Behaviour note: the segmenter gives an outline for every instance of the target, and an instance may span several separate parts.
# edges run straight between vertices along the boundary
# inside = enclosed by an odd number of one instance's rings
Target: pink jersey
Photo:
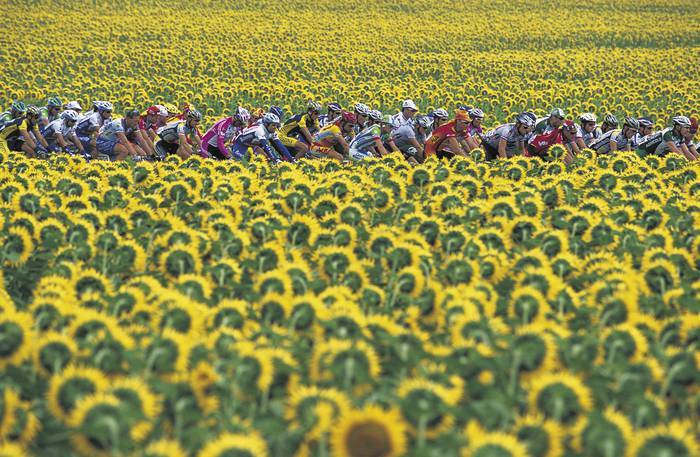
[[[207,150],[209,146],[217,147],[223,156],[229,158],[231,155],[225,144],[230,142],[236,138],[240,133],[242,129],[233,125],[233,117],[226,117],[216,122],[205,134],[202,138],[201,147],[202,155],[207,156],[211,155]]]

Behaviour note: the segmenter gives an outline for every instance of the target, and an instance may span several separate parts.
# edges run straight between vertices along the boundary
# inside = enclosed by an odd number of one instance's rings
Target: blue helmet
[[[284,116],[284,112],[281,107],[277,106],[270,106],[269,112],[274,114],[281,120]]]

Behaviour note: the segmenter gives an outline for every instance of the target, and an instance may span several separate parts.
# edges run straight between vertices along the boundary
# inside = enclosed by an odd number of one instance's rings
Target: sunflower
[[[693,430],[692,424],[686,422],[673,421],[667,425],[661,425],[643,430],[635,435],[632,440],[631,449],[629,455],[635,457],[649,457],[666,455],[676,457],[690,457],[700,455],[700,448]]]
[[[161,255],[160,266],[163,273],[176,278],[181,275],[192,273],[200,273],[202,266],[200,252],[194,245],[178,243],[174,245]]]
[[[13,390],[7,387],[3,387],[0,396],[0,411],[2,415],[0,418],[0,440],[4,440],[11,432],[16,422],[16,409],[20,404],[19,394]]]
[[[285,409],[285,417],[293,425],[309,431],[305,434],[311,439],[319,439],[322,434],[330,431],[334,422],[334,418],[343,417],[351,408],[350,401],[344,393],[332,388],[322,389],[315,386],[299,386],[290,391]],[[322,408],[329,408],[326,415]]]
[[[517,419],[512,431],[516,436],[527,448],[529,455],[541,457],[561,457],[564,451],[563,444],[564,433],[559,424],[551,420],[546,420],[537,415],[521,416]]]
[[[71,414],[75,409],[76,405],[82,398],[100,393],[105,391],[108,385],[107,379],[102,372],[96,369],[88,367],[81,367],[74,365],[70,365],[59,373],[54,375],[50,380],[47,396],[48,409],[51,414],[58,419],[66,422]]]
[[[5,443],[0,443],[0,457],[28,457],[29,455],[25,451],[21,445],[14,443],[9,442]]]
[[[335,456],[342,457],[397,457],[403,455],[406,449],[406,427],[398,411],[394,410],[387,411],[373,405],[368,405],[362,409],[352,410],[342,416],[332,432],[331,441],[331,447]]]
[[[155,337],[148,341],[143,349],[145,358],[147,371],[164,377],[175,376],[186,371],[188,366],[188,361],[192,345],[191,337],[167,328],[162,331],[162,334]]]
[[[4,257],[11,265],[20,265],[26,263],[34,251],[34,242],[31,233],[26,229],[20,226],[16,226],[9,229],[3,244]]]
[[[267,443],[255,432],[241,434],[227,433],[219,436],[213,441],[206,445],[197,453],[197,457],[224,457],[228,456],[247,457],[264,457],[268,456]]]
[[[162,439],[158,441],[150,443],[144,452],[143,457],[186,457],[185,451],[182,449],[181,444],[177,441],[165,439]]]
[[[34,333],[32,330],[32,315],[25,313],[7,309],[3,314],[0,314],[0,335],[2,335],[0,342],[0,369],[4,369],[9,365],[17,365],[21,363],[31,355],[33,348]]]
[[[429,438],[434,438],[450,429],[455,421],[449,410],[459,402],[461,395],[461,386],[455,389],[450,389],[438,383],[419,378],[412,378],[402,382],[396,391],[400,402],[400,409],[402,416],[408,425],[410,432],[414,435],[424,434]]]
[[[472,420],[467,425],[465,429],[465,434],[468,441],[468,445],[462,452],[462,457],[484,457],[489,456],[528,457],[527,447],[522,443],[514,435],[502,432],[489,432],[482,428],[477,422]]]
[[[34,349],[34,365],[38,371],[46,375],[51,375],[56,374],[77,357],[78,349],[73,339],[67,335],[54,332],[48,332],[42,334],[35,344]]]
[[[110,456],[116,453],[124,452],[130,441],[129,436],[129,428],[124,418],[124,414],[120,408],[119,400],[114,396],[104,393],[84,397],[78,402],[68,421],[68,425],[77,431],[70,437],[76,449],[81,455],[90,456]]]
[[[375,350],[362,340],[354,342],[330,339],[317,345],[314,350],[310,368],[310,378],[319,381],[334,381],[346,388],[378,378],[381,370]]]
[[[529,405],[532,413],[541,413],[547,418],[551,418],[560,424],[568,426],[573,424],[580,416],[588,412],[592,406],[591,390],[577,377],[565,371],[560,373],[545,373],[532,380],[529,390]]]
[[[160,398],[152,392],[148,385],[143,380],[133,377],[128,378],[119,378],[111,383],[106,392],[117,398],[123,405],[128,407],[130,412],[129,417],[132,421],[131,438],[141,443],[152,429],[151,421],[155,421],[161,412]]]

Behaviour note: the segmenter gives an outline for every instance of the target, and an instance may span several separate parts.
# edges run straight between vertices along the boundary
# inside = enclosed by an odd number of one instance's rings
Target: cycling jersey
[[[110,140],[111,141],[117,139],[117,133],[123,133],[127,135],[134,132],[137,129],[134,127],[127,127],[126,124],[125,119],[121,118],[114,118],[105,122],[101,128],[98,135],[98,139]]]
[[[475,126],[473,123],[469,123],[467,128],[467,132],[468,132],[470,136],[479,138],[483,139],[483,130],[482,126]]]
[[[399,150],[405,153],[407,152],[409,148],[414,147],[410,140],[414,139],[420,143],[425,143],[426,139],[426,135],[417,135],[414,126],[410,124],[406,124],[394,129],[391,134],[391,138],[393,139],[394,143]]]
[[[147,130],[145,131],[151,130],[155,133],[159,127],[158,116],[155,121],[148,121],[148,114],[145,115],[141,115],[138,126],[138,130]]]
[[[458,133],[455,129],[455,121],[453,120],[439,127],[432,133],[431,137],[426,140],[425,147],[425,156],[427,157],[436,153],[439,157],[443,155],[452,156],[455,151],[450,151],[446,146],[445,141],[449,138],[456,138],[461,139],[468,138],[469,134],[465,131],[464,133]]]
[[[408,118],[404,117],[402,112],[401,112],[394,114],[391,118],[391,124],[393,128],[397,128],[403,125],[404,125],[408,124],[412,126],[416,123],[415,122],[414,118]]]
[[[79,118],[76,124],[75,129],[77,135],[80,136],[86,137],[90,135],[94,132],[98,130],[103,125],[105,121],[99,112],[88,112]]]
[[[590,148],[601,154],[608,154],[611,150],[610,142],[614,141],[617,146],[617,150],[623,150],[627,149],[628,145],[631,145],[631,141],[623,135],[622,129],[614,129],[604,134],[597,140],[590,145]]]
[[[215,148],[227,159],[230,155],[226,147],[226,143],[228,143],[237,137],[243,130],[242,128],[234,126],[232,117],[226,117],[216,122],[205,134],[202,138],[202,151],[208,153],[207,149],[210,147]]]
[[[0,140],[20,140],[21,131],[23,130],[37,134],[39,132],[38,125],[32,123],[25,118],[17,118],[6,122],[0,129]]]
[[[546,133],[532,136],[529,140],[525,154],[526,157],[545,156],[550,147],[556,144],[563,144],[563,135],[561,129],[553,129]],[[570,148],[567,144],[567,149],[571,149]]]
[[[68,127],[64,119],[56,119],[47,125],[44,130],[43,135],[47,142],[50,146],[57,141],[57,134],[61,134],[66,142],[68,139],[68,137],[75,133],[75,126]]]
[[[581,138],[586,146],[587,148],[593,142],[597,140],[602,134],[601,130],[597,126],[590,132],[586,132],[580,124],[576,124],[576,138]]]
[[[338,120],[339,116],[336,116],[332,118],[327,114],[324,114],[319,116],[318,120],[319,126],[319,128],[322,128],[335,122]]]
[[[156,133],[163,140],[168,143],[179,143],[179,135],[184,135],[190,140],[197,135],[197,129],[187,126],[187,122],[183,120],[176,120],[165,125],[159,128]]]
[[[260,124],[262,125],[249,127],[245,129],[238,135],[231,148],[231,152],[234,157],[242,160],[249,146],[257,146],[262,149],[269,160],[278,162],[279,158],[277,153],[270,145],[270,143],[277,143],[279,139],[276,132],[269,132],[264,124]]]
[[[313,137],[313,145],[321,147],[333,147],[337,142],[337,135],[342,135],[340,127],[336,124],[329,124],[316,133]]]
[[[47,106],[43,106],[45,107],[40,108],[40,122],[47,121],[50,123],[57,119],[59,119],[58,118],[60,114],[49,114],[49,109]]]
[[[484,147],[489,147],[496,150],[496,156],[501,138],[506,140],[506,153],[507,157],[512,157],[513,155],[520,154],[524,145],[532,136],[531,132],[521,136],[515,123],[511,123],[501,125],[493,130],[489,131],[483,138],[483,143]]]
[[[375,140],[380,139],[381,133],[381,127],[378,125],[371,125],[362,130],[353,140],[350,144],[350,157],[357,161],[372,156],[371,148],[375,146]]]
[[[319,130],[320,126],[318,120],[313,120],[307,112],[302,114],[298,114],[288,119],[279,130],[279,136],[293,137],[301,134],[301,128],[307,128],[311,134],[312,133]]]
[[[675,133],[673,128],[670,127],[647,136],[640,145],[636,148],[644,154],[653,154],[663,156],[670,152],[667,142],[671,142],[679,148],[686,141],[680,133]]]

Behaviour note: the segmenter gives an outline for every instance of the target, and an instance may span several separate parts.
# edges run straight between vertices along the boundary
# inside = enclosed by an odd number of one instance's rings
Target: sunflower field
[[[697,457],[700,449],[700,165],[676,155],[641,158],[630,152],[599,156],[587,148],[570,164],[521,158],[486,163],[479,148],[469,157],[411,166],[397,154],[350,165],[319,160],[271,165],[256,156],[244,162],[170,158],[161,163],[93,162],[61,155],[39,162],[14,153],[0,155],[0,456],[217,457]],[[5,25],[0,38],[0,103],[4,109],[15,99],[42,105],[51,95],[88,104],[92,99],[112,100],[120,111],[164,101],[195,103],[209,125],[236,107],[280,105],[293,114],[308,100],[357,102],[394,113],[400,100],[412,97],[423,111],[464,103],[484,109],[486,126],[495,126],[527,108],[543,114],[558,105],[571,115],[584,112],[646,115],[664,124],[677,113],[697,114],[699,101],[700,5],[687,0],[558,1],[385,1],[132,1],[0,0]]]

